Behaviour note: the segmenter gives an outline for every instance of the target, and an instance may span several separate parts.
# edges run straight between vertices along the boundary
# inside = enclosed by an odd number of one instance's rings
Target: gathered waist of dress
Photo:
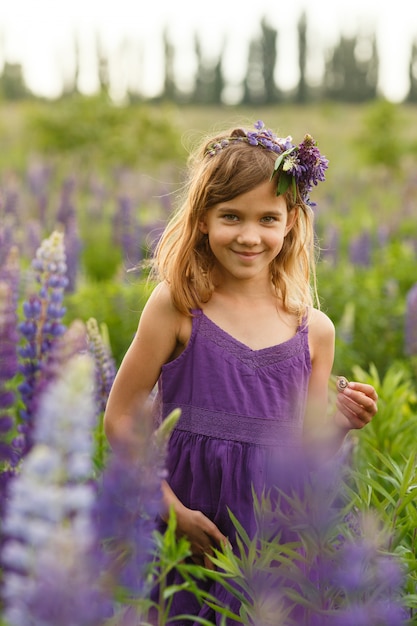
[[[192,406],[181,406],[181,416],[175,430],[225,440],[265,446],[299,446],[302,438],[302,424],[277,418],[265,418],[214,411]],[[166,416],[176,407],[165,403],[164,407]]]

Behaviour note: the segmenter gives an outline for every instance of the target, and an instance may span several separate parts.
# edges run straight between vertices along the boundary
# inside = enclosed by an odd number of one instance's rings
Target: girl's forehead
[[[283,208],[287,208],[285,196],[276,194],[276,183],[271,180],[267,180],[249,190],[237,195],[228,201],[228,203],[244,203],[248,202],[252,204],[260,204],[265,203]]]

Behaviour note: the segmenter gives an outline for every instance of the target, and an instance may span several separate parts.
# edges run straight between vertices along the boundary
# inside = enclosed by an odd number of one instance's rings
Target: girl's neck
[[[254,300],[253,299],[270,301],[272,299],[276,300],[276,294],[272,283],[268,276],[267,280],[260,279],[244,281],[229,280],[214,281],[214,291],[213,295],[217,295],[223,299],[239,301],[245,301],[248,299]]]

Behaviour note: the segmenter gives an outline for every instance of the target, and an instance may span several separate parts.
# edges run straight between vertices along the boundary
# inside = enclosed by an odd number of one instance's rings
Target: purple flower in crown
[[[291,136],[284,138],[277,137],[274,132],[266,127],[263,121],[259,120],[253,125],[256,130],[240,131],[244,134],[229,137],[219,142],[214,142],[208,146],[205,154],[211,157],[216,155],[224,148],[234,143],[245,141],[252,146],[259,146],[278,154],[271,179],[278,174],[277,195],[284,194],[291,185],[295,201],[298,187],[302,200],[307,204],[314,206],[309,197],[310,190],[321,181],[325,181],[325,172],[328,167],[328,161],[320,152],[315,141],[310,135],[306,134],[302,142],[297,146],[293,144]]]
[[[24,406],[20,414],[23,421],[22,432],[26,440],[26,447],[30,446],[30,436],[33,418],[36,408],[36,387],[42,377],[45,364],[57,340],[65,331],[65,327],[61,321],[65,311],[63,304],[64,291],[67,283],[63,234],[55,231],[49,238],[44,240],[38,249],[32,266],[35,271],[35,280],[40,286],[38,292],[29,296],[23,305],[24,320],[19,326],[19,330],[24,342],[18,350],[19,356],[19,369],[23,376],[23,381],[20,385],[19,389]]]

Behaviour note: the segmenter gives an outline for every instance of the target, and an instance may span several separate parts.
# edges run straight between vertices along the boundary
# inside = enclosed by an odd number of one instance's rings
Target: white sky
[[[72,77],[74,64],[74,40],[79,41],[81,60],[80,88],[87,93],[96,89],[95,43],[98,32],[105,50],[115,62],[110,72],[115,89],[122,93],[128,82],[148,95],[155,95],[161,87],[163,62],[162,33],[166,27],[177,54],[177,73],[185,84],[191,79],[194,69],[193,39],[197,32],[201,37],[205,53],[217,55],[226,36],[226,74],[228,81],[238,83],[245,71],[249,39],[257,34],[261,18],[265,16],[279,34],[278,63],[277,71],[280,87],[289,88],[297,83],[297,22],[303,9],[307,13],[309,32],[309,72],[311,77],[321,75],[324,50],[337,43],[341,35],[376,32],[380,62],[380,87],[385,96],[393,100],[401,100],[408,90],[408,65],[412,41],[417,38],[417,0],[397,0],[390,2],[383,0],[255,0],[251,2],[232,0],[128,0],[73,0],[64,3],[59,0],[0,0],[0,69],[5,60],[22,63],[27,84],[36,93],[52,97],[59,94],[64,76]]]

